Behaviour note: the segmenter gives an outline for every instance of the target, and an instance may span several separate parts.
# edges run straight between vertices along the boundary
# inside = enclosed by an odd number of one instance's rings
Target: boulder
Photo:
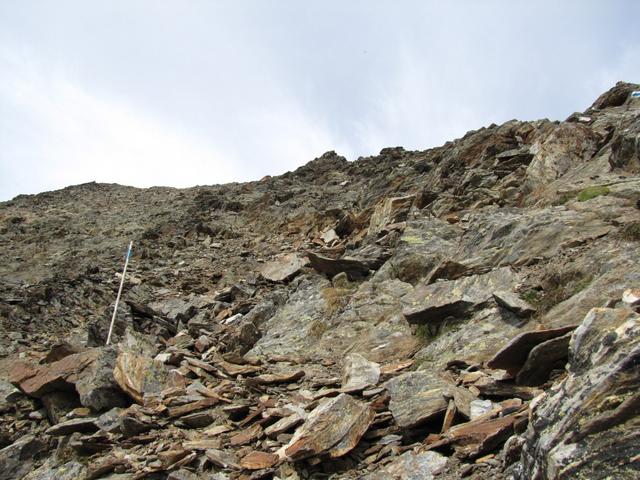
[[[568,356],[569,345],[572,333],[570,332],[562,336],[551,339],[541,343],[533,348],[530,352],[525,363],[518,373],[516,378],[516,382],[521,385],[537,386],[541,385],[547,381],[552,370],[557,369],[564,369]]]
[[[388,251],[374,245],[370,245],[357,251],[350,255],[335,259],[312,252],[307,252],[307,256],[312,267],[317,271],[325,274],[330,278],[340,273],[345,272],[350,280],[358,280],[367,276],[370,271],[378,269],[391,256]]]
[[[447,464],[447,457],[439,453],[431,451],[421,453],[406,452],[380,470],[365,477],[364,480],[431,480],[438,478],[435,474]]]
[[[336,458],[346,454],[356,446],[372,422],[375,415],[374,410],[364,403],[356,400],[344,393],[322,403],[309,414],[304,424],[298,428],[290,442],[279,451],[279,457],[297,461],[306,458],[324,455],[330,458]]]
[[[76,418],[59,423],[47,429],[45,433],[52,436],[60,436],[69,435],[75,432],[80,432],[84,433],[89,432],[93,432],[99,429],[95,418]]]
[[[640,315],[628,309],[595,308],[590,311],[573,334],[570,343],[568,375],[565,379],[532,407],[531,419],[524,437],[521,461],[514,465],[512,474],[515,479],[550,478],[607,478],[626,479],[637,478],[638,469],[637,457],[640,446],[638,438],[638,413],[640,409],[640,371],[637,367],[640,356]]]
[[[522,368],[526,361],[529,354],[534,347],[548,340],[562,336],[576,328],[576,324],[571,326],[563,327],[554,329],[550,329],[530,331],[519,334],[510,341],[497,352],[487,363],[488,367],[494,369],[502,369],[515,373]]]
[[[371,217],[368,231],[369,235],[375,235],[384,229],[387,225],[405,221],[412,205],[415,199],[415,195],[408,195],[410,196],[387,198],[377,205]]]
[[[346,390],[352,390],[363,389],[370,386],[374,386],[378,383],[380,376],[380,365],[374,362],[369,361],[361,355],[356,353],[351,353],[346,356],[343,371],[342,384],[342,388]]]
[[[146,357],[139,356],[128,352],[122,352],[118,355],[113,375],[115,380],[122,390],[136,402],[140,404],[144,404],[144,398],[145,394],[154,393],[158,393],[164,388],[167,376],[167,372],[163,364]]]
[[[388,381],[385,386],[390,395],[389,409],[398,425],[402,428],[412,428],[444,414],[448,406],[448,402],[444,394],[451,386],[450,384],[434,374],[422,372],[408,372]]]
[[[536,312],[536,308],[520,298],[517,294],[509,291],[497,291],[493,293],[493,297],[499,305],[511,311],[521,317],[528,317]]]
[[[25,435],[10,445],[0,450],[0,480],[13,480],[23,478],[32,468],[34,456],[46,448],[44,442],[33,435]]]
[[[11,382],[28,395],[38,398],[53,392],[78,392],[80,403],[84,406],[99,410],[126,405],[126,401],[114,381],[113,372],[116,355],[115,350],[109,347],[89,349],[79,353],[66,356],[60,360],[49,364],[36,365],[25,362],[17,362],[10,373]]]
[[[503,267],[482,275],[474,275],[461,278],[456,280],[439,282],[428,285],[420,285],[402,298],[404,315],[410,323],[422,323],[442,320],[448,316],[459,317],[467,317],[475,308],[488,302],[492,297],[493,292],[499,289],[509,288],[517,282],[517,277],[509,267]]]
[[[304,266],[308,264],[308,260],[300,257],[296,254],[292,253],[283,256],[273,261],[266,263],[259,268],[260,275],[267,280],[274,282],[283,282],[289,280],[299,273]]]

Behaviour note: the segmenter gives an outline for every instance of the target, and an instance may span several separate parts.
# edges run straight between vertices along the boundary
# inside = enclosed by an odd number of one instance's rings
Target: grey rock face
[[[380,377],[380,368],[379,364],[369,361],[361,355],[356,353],[352,353],[346,356],[343,372],[342,385],[342,389],[354,389],[363,388],[370,386],[376,386]]]
[[[391,479],[396,480],[432,480],[437,478],[434,474],[447,464],[447,458],[436,452],[429,451],[421,453],[406,452],[399,457],[379,472],[365,477],[366,480],[386,480]]]
[[[0,450],[0,480],[10,480],[21,479],[31,470],[33,457],[39,452],[45,448],[44,443],[32,435],[28,435],[21,438],[12,444]]]
[[[448,408],[448,402],[443,395],[450,385],[440,378],[434,375],[421,372],[411,372],[396,377],[385,384],[391,398],[389,408],[395,420],[400,427],[413,427],[440,415]]]
[[[569,478],[582,479],[605,478],[628,479],[637,478],[637,463],[631,460],[640,449],[638,410],[640,406],[638,360],[640,356],[640,315],[625,309],[593,309],[574,333],[571,340],[569,362],[569,375],[533,409],[531,422],[525,436],[521,465],[516,470],[516,479],[550,479]]]

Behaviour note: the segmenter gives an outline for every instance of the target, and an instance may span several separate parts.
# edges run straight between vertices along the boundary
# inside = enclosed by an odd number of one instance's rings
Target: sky
[[[640,82],[640,1],[555,0],[551,1],[489,0],[421,1],[401,0],[325,0],[317,3],[294,0],[0,0],[0,200],[92,181],[147,187],[158,185],[182,187],[254,180],[292,170],[331,149],[351,160],[376,154],[384,147],[403,146],[407,149],[427,149],[461,136],[469,130],[513,119],[562,119],[589,106],[597,96],[620,80]]]

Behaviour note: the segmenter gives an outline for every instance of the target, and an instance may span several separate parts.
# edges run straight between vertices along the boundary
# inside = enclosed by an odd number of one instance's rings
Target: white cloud
[[[106,182],[116,182],[140,186],[163,185],[186,186],[201,183],[219,183],[231,181],[236,176],[231,167],[234,159],[205,140],[193,135],[175,123],[152,116],[113,96],[88,91],[63,72],[48,70],[24,52],[9,54],[5,51],[0,57],[4,74],[0,80],[0,104],[16,112],[14,125],[4,125],[0,158],[2,169],[21,178],[20,188],[27,187],[29,191],[38,191],[44,185],[52,188],[96,179]],[[8,182],[10,175],[4,174],[2,182],[2,197],[18,193]]]

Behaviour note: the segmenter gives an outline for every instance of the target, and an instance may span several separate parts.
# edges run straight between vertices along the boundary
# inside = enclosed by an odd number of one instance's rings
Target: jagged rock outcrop
[[[249,479],[368,478],[500,479],[637,478],[638,469],[638,339],[640,214],[639,99],[632,94],[640,85],[619,83],[586,110],[563,121],[513,121],[473,131],[445,145],[421,152],[395,147],[351,163],[331,151],[292,172],[254,182],[183,189],[161,188],[142,189],[91,183],[0,203],[0,324],[0,434],[0,478]],[[111,346],[105,346],[124,250],[130,239],[135,243]]]

